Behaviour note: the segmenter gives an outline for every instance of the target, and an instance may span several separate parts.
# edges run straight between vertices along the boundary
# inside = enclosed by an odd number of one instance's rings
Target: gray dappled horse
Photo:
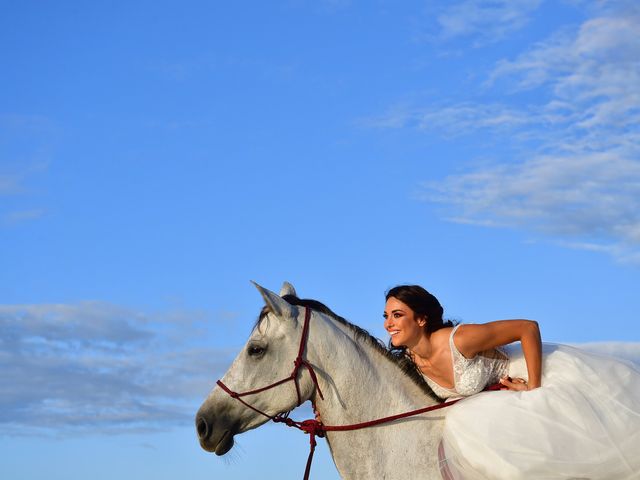
[[[417,371],[403,359],[392,356],[377,340],[316,302],[310,302],[313,306],[304,358],[317,374],[317,387],[307,369],[302,368],[297,375],[301,402],[312,400],[326,425],[353,424],[436,404],[437,400]],[[446,409],[364,429],[344,432],[327,432],[326,438],[336,466],[343,479],[405,479],[410,478],[441,479],[437,453]],[[285,283],[279,295],[256,285],[267,304],[248,341],[222,379],[225,385],[237,392],[245,392],[271,384],[290,375],[292,363],[298,353],[305,312],[304,301],[299,301],[291,284]],[[233,447],[234,436],[266,423],[268,418],[245,406],[217,386],[212,391],[197,413],[196,421],[200,444],[206,450],[222,456]],[[289,382],[243,398],[256,409],[272,416],[295,408],[299,401],[294,382]],[[318,386],[322,391],[324,399],[319,398]]]

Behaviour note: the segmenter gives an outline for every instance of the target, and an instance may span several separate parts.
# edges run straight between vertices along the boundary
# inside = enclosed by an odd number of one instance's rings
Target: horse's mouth
[[[234,437],[229,430],[226,430],[217,444],[214,449],[214,453],[219,456],[226,454],[234,445]]]
[[[201,439],[200,444],[203,449],[209,452],[214,453],[219,456],[226,454],[234,445],[234,436],[230,430],[225,430],[222,435],[216,443],[214,439]]]

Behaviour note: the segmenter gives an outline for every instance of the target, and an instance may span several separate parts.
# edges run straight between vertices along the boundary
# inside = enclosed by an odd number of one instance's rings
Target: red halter
[[[308,480],[312,461],[316,445],[315,436],[324,437],[327,431],[351,431],[373,426],[451,406],[461,400],[461,398],[411,411],[356,424],[331,426],[325,425],[314,419],[298,421],[288,418],[290,411],[274,415],[270,415],[256,408],[245,401],[241,397],[256,394],[270,389],[290,381],[294,381],[298,400],[298,407],[302,402],[298,380],[298,372],[303,365],[308,371],[321,399],[324,399],[312,366],[303,357],[308,337],[309,323],[311,312],[310,307],[305,307],[305,318],[299,348],[298,355],[294,361],[294,367],[290,376],[266,386],[246,392],[238,393],[231,390],[220,380],[216,382],[226,393],[257,413],[277,423],[283,423],[290,427],[296,428],[310,435],[310,452],[308,457],[303,480]],[[485,390],[497,390],[507,388],[500,384],[488,386]]]
[[[271,384],[257,389],[240,393],[235,392],[230,389],[220,380],[216,382],[221,388],[233,398],[237,399],[247,407],[272,420],[279,415],[273,416],[269,415],[257,409],[240,398],[244,396],[256,394],[270,389],[290,381],[294,382],[298,399],[297,406],[301,405],[302,401],[300,391],[298,380],[298,371],[304,366],[308,370],[314,384],[317,389],[321,399],[324,399],[313,368],[303,357],[308,336],[309,322],[311,314],[311,310],[305,306],[305,318],[297,357],[294,361],[294,367],[291,374],[287,377]]]

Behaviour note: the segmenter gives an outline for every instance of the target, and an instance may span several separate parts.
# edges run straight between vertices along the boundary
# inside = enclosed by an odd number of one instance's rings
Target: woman
[[[507,320],[478,325],[460,325],[453,327],[452,323],[442,321],[443,310],[437,298],[418,285],[406,285],[393,288],[386,294],[385,319],[385,328],[391,336],[390,342],[393,349],[404,350],[412,359],[436,394],[443,398],[471,395],[480,391],[486,386],[499,380],[509,389],[521,391],[539,387],[541,379],[541,342],[538,323],[527,320]],[[496,348],[516,341],[521,341],[528,370],[528,381],[521,378],[511,380],[507,375],[508,357]]]
[[[435,297],[420,286],[399,286],[388,291],[386,298],[384,327],[390,335],[390,348],[410,356],[436,394],[443,398],[471,396],[450,409],[447,414],[440,454],[443,477],[454,479],[640,479],[640,370],[637,365],[563,346],[541,344],[538,323],[526,320],[507,320],[478,325],[455,325],[442,319],[443,309]],[[496,381],[503,383],[510,391],[477,393]]]

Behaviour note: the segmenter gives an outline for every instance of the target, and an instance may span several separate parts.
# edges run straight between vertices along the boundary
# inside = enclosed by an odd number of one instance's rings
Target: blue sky
[[[632,1],[408,1],[291,0],[285,1],[5,2],[0,21],[2,80],[0,103],[0,477],[13,479],[148,478],[252,478],[259,468],[267,478],[300,478],[308,447],[307,437],[279,426],[266,426],[241,437],[229,460],[215,457],[199,449],[193,428],[194,412],[245,340],[262,304],[249,279],[277,291],[284,279],[293,283],[301,296],[320,299],[338,313],[385,339],[381,319],[384,290],[400,283],[420,283],[439,297],[449,317],[468,323],[521,317],[539,320],[545,340],[570,343],[639,342],[640,259],[640,10]],[[323,444],[313,467],[314,478],[337,478]]]

